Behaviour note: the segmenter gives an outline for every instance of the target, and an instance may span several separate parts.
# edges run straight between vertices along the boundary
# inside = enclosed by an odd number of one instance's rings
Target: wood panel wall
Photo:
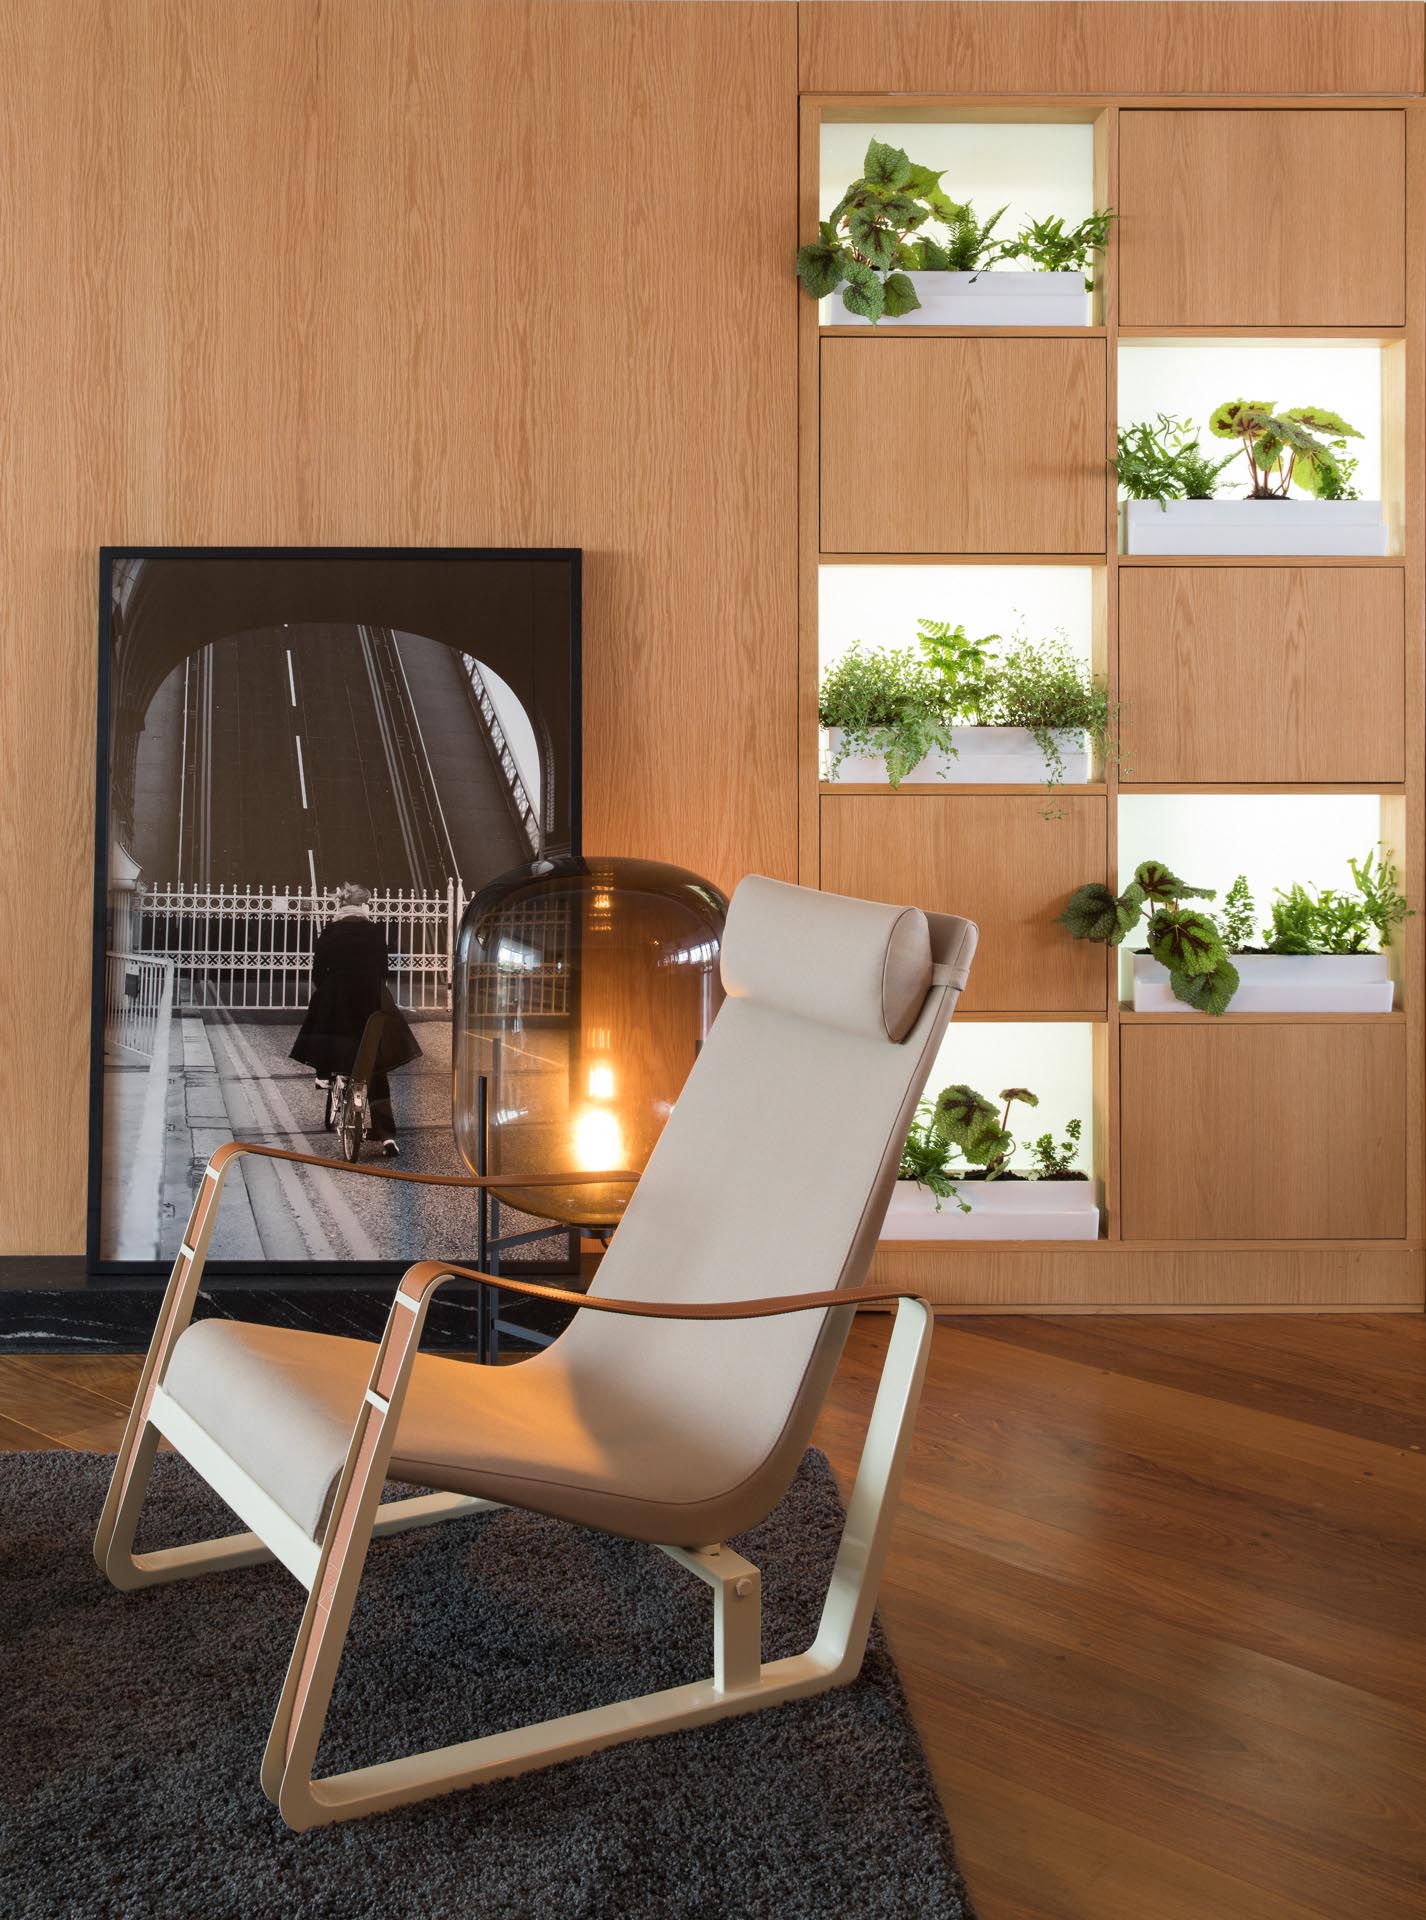
[[[935,94],[1286,94],[1420,93],[1426,71],[1426,15],[1416,0],[1314,0],[1308,5],[1284,5],[1275,0],[1121,0],[803,0],[800,9],[801,85],[805,92]]]
[[[137,0],[0,0],[0,384],[0,911],[0,1112],[0,1252],[63,1253],[83,1248],[97,547],[102,543],[576,544],[585,548],[586,845],[680,860],[729,886],[746,870],[795,875],[796,415],[796,16],[793,4],[490,5],[442,0],[245,0],[233,6]],[[728,240],[726,270],[676,257],[691,211]]]

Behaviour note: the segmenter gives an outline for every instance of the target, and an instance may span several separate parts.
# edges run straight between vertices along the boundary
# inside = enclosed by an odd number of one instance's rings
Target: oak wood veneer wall
[[[435,0],[44,0],[0,0],[0,352],[4,397],[0,481],[0,874],[3,878],[0,1253],[70,1253],[84,1245],[96,551],[101,543],[579,544],[585,548],[586,844],[680,860],[730,886],[744,870],[795,874],[795,428],[796,16],[792,4],[485,5]],[[674,269],[669,235],[692,206],[708,207],[737,244],[737,286]]]
[[[96,546],[103,542],[570,542],[586,547],[587,842],[678,857],[729,884],[750,867],[791,877],[796,861],[796,292],[786,265],[796,236],[797,93],[924,89],[1011,94],[1420,93],[1426,14],[1421,4],[1139,4],[783,3],[490,4],[448,0],[0,0],[0,223],[0,623],[0,1096],[9,1138],[0,1159],[0,1252],[77,1252],[83,1237]],[[738,257],[728,291],[672,269],[670,230],[687,205],[713,208]],[[494,260],[491,227],[513,234]]]

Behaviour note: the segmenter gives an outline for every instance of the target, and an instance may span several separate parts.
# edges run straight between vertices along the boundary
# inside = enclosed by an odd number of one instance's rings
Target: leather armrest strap
[[[836,1289],[809,1293],[706,1303],[684,1303],[629,1300],[550,1287],[441,1262],[427,1261],[413,1266],[403,1278],[399,1290],[409,1302],[422,1297],[448,1278],[469,1279],[486,1286],[569,1307],[658,1319],[727,1321],[777,1316],[791,1313],[920,1298],[914,1288],[877,1287]]]
[[[217,1147],[208,1164],[217,1173],[232,1159],[249,1154],[341,1172],[390,1180],[473,1189],[557,1187],[606,1183],[636,1184],[640,1176],[632,1171],[521,1173],[510,1172],[497,1176],[415,1173],[373,1164],[369,1165],[255,1144],[235,1141]]]

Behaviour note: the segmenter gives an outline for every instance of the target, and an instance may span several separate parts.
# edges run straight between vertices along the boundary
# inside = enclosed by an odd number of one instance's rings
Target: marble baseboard
[[[82,1262],[27,1258],[0,1259],[0,1352],[112,1353],[144,1351],[152,1334],[164,1288],[163,1280],[87,1277]],[[390,1308],[394,1278],[343,1281],[279,1276],[257,1280],[237,1276],[214,1279],[201,1288],[195,1317],[219,1316],[370,1340],[380,1337]],[[428,1351],[473,1353],[477,1350],[478,1288],[452,1285],[439,1292],[428,1313],[423,1348]],[[539,1302],[517,1302],[508,1294],[501,1299],[501,1351],[508,1354],[544,1344],[568,1322],[568,1312]]]

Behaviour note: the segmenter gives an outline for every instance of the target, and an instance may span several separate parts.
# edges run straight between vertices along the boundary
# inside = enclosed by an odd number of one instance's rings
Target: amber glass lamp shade
[[[686,869],[649,860],[567,858],[507,873],[474,896],[462,920],[455,960],[453,1054],[455,1135],[468,1166],[499,1178],[497,1193],[507,1204],[544,1219],[588,1227],[616,1225],[632,1190],[632,1182],[521,1187],[521,1174],[643,1170],[723,997],[718,966],[727,901],[711,884]]]

